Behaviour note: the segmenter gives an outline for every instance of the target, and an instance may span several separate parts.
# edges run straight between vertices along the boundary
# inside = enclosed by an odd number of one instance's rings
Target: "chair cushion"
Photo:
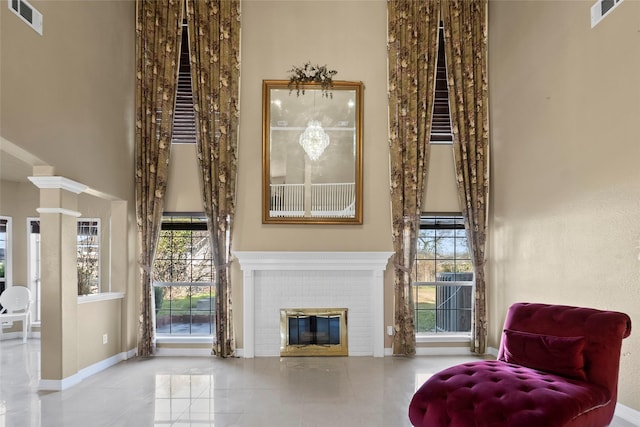
[[[585,337],[560,337],[505,329],[503,333],[504,361],[548,372],[575,379],[586,380],[584,353]]]
[[[487,360],[458,365],[437,373],[424,383],[414,395],[409,407],[409,417],[414,426],[461,427],[475,426],[480,427],[551,427],[562,426],[579,416],[608,403],[612,395],[604,388],[594,384],[577,380],[564,378],[557,375],[505,362]]]

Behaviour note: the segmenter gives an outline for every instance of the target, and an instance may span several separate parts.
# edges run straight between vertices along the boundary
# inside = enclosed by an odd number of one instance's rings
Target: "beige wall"
[[[203,212],[200,188],[195,144],[173,144],[171,148],[168,179],[164,205],[164,212]]]
[[[6,5],[0,8],[0,25],[2,32],[0,51],[0,81],[2,90],[0,97],[0,132],[3,137],[55,167],[56,174],[62,175],[123,199],[133,199],[133,156],[135,25],[134,1],[30,1],[43,15],[43,36],[39,35],[10,11]]]
[[[589,21],[591,1],[490,1],[490,78],[493,181],[489,272],[490,280],[490,345],[497,347],[507,306],[516,301],[535,301],[595,307],[627,312],[636,324],[640,323],[639,243],[640,235],[640,129],[637,124],[640,113],[640,41],[638,31],[640,19],[640,1],[627,0],[592,30]],[[640,335],[635,333],[623,342],[619,402],[640,410]]]
[[[82,304],[78,304],[78,324],[77,339],[79,344],[81,344],[84,350],[78,352],[78,365],[79,369],[83,368],[102,361],[112,356],[121,352],[121,333],[122,311],[122,299],[115,299],[106,301],[92,302]],[[107,343],[103,343],[103,335],[107,335]]]
[[[424,204],[423,212],[430,213],[458,213],[461,211],[458,196],[456,181],[453,147],[451,144],[433,144],[430,148],[430,154],[427,181],[427,185],[423,196]]]

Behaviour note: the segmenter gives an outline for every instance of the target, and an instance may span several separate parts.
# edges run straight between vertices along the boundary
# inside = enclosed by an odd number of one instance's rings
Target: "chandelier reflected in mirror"
[[[330,137],[326,134],[319,121],[315,120],[310,120],[304,132],[300,135],[299,142],[311,160],[315,161],[319,158],[330,143]]]

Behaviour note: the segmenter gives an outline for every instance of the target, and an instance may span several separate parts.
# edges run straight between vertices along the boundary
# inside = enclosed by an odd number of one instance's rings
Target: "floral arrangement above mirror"
[[[305,91],[304,84],[311,83],[319,83],[322,89],[322,97],[333,97],[331,90],[333,87],[333,77],[338,71],[328,69],[326,65],[322,66],[318,65],[312,65],[309,61],[301,66],[293,66],[288,72],[290,73],[288,86],[291,92],[295,90],[297,96],[304,95]]]

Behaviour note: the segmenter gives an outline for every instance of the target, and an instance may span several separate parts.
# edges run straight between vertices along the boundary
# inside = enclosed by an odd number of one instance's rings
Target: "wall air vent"
[[[624,0],[598,0],[591,8],[591,28],[595,27],[599,22],[616,8]]]
[[[38,11],[30,4],[25,0],[7,0],[8,5],[9,9],[13,11],[17,16],[25,22],[38,33],[42,36],[43,20],[42,14]]]

